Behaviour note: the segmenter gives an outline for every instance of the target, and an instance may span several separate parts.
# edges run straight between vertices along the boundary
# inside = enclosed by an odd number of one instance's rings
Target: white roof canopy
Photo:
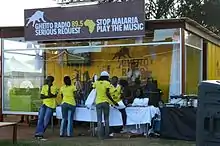
[[[41,71],[34,70],[36,69],[30,67],[24,63],[21,62],[17,60],[13,57],[7,60],[5,60],[4,69],[4,73],[15,72],[23,72],[36,73]]]

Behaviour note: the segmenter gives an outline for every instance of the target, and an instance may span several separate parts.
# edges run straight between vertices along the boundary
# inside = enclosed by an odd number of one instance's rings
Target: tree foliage
[[[149,19],[158,19],[173,18],[177,17],[177,14],[176,16],[177,8],[175,3],[179,0],[146,0],[145,3],[146,18]]]
[[[219,17],[220,11],[220,0],[145,0],[146,4],[145,3],[146,17],[148,19],[160,19],[173,18],[188,17],[196,21],[204,26],[209,29],[219,34],[220,32],[220,21]]]

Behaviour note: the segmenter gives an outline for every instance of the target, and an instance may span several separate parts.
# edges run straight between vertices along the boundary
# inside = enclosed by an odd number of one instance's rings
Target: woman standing
[[[61,91],[60,89],[62,99],[62,103],[61,107],[62,111],[62,118],[60,130],[60,137],[65,137],[63,136],[72,137],[73,135],[73,120],[76,107],[76,102],[75,98],[76,96],[76,86],[72,85],[71,80],[69,76],[65,76],[64,79],[64,83],[65,85],[61,87]]]
[[[113,100],[111,96],[109,91],[111,87],[111,85],[109,79],[109,75],[107,71],[103,71],[100,76],[99,80],[94,83],[92,87],[96,89],[96,105],[98,130],[98,135],[99,139],[108,138],[109,136],[109,99],[114,105],[118,106],[118,103]],[[103,136],[103,132],[102,117],[102,113],[104,113],[104,119],[105,125],[104,134],[104,138]]]
[[[55,109],[56,105],[57,88],[53,85],[54,79],[54,77],[52,76],[48,76],[46,80],[44,85],[42,86],[41,95],[41,99],[43,100],[43,104],[40,108],[38,115],[38,121],[36,130],[35,137],[40,139],[43,138],[43,135],[50,121],[53,114],[53,110]]]
[[[122,94],[121,96],[122,92],[122,88],[121,85],[118,84],[118,78],[119,77],[116,76],[112,77],[111,84],[110,93],[114,101],[118,103],[118,102],[122,100]],[[121,109],[117,109],[121,112],[122,117],[123,127],[123,131],[121,131],[121,133],[125,133],[127,120],[127,116],[125,108]],[[109,104],[113,104],[112,102]]]

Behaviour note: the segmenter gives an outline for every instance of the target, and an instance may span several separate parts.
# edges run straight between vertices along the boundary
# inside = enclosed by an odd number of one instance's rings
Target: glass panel
[[[77,88],[83,90],[83,97],[80,102],[78,100],[76,104],[84,103],[91,89],[91,83],[94,75],[100,75],[101,72],[105,70],[109,72],[111,77],[117,76],[121,79],[129,80],[129,86],[134,86],[135,75],[138,79],[137,71],[140,75],[141,85],[146,92],[146,86],[147,80],[150,76],[157,82],[158,88],[162,90],[164,94],[163,99],[167,100],[170,93],[179,93],[180,87],[180,83],[179,68],[180,64],[179,60],[180,46],[179,44],[158,44],[146,46],[116,46],[112,47],[96,46],[79,46],[74,48],[74,44],[70,45],[70,42],[60,44],[55,42],[51,48],[47,50],[47,44],[39,45],[35,43],[26,42],[26,48],[24,44],[15,43],[9,47],[8,47],[8,43],[4,43],[5,48],[21,48],[18,50],[5,50],[4,55],[4,111],[9,111],[36,112],[42,101],[40,99],[40,92],[45,76],[50,75],[55,77],[54,85],[59,89],[63,84],[63,77],[67,75],[71,77],[73,83],[76,84]],[[57,103],[60,104],[61,100],[60,94],[58,94]],[[123,40],[114,40],[115,43],[122,44]],[[170,86],[177,87],[170,90]],[[44,49],[40,47],[44,45]],[[136,74],[132,74],[135,70]],[[27,48],[33,48],[30,50]],[[133,72],[131,71],[133,67]]]
[[[4,86],[3,98],[4,104],[3,110],[6,111],[14,111],[25,112],[38,111],[40,104],[41,106],[40,93],[40,89],[39,89],[43,83],[44,78],[43,61],[43,59],[41,62],[42,54],[42,50],[26,50],[26,48],[22,48],[24,49],[22,50],[11,52],[4,53]],[[19,43],[14,43],[14,45],[10,44],[12,48],[13,47],[16,48],[16,47],[21,48],[23,44]]]
[[[202,44],[201,38],[187,31],[185,31],[185,43],[190,45],[203,49],[201,48],[202,46],[201,42]]]
[[[3,40],[4,60],[4,72],[3,111],[9,111],[32,112],[37,112],[39,107],[42,103],[40,96],[41,88],[44,82],[45,76],[50,75],[54,76],[55,80],[54,84],[59,88],[63,85],[63,77],[66,75],[70,76],[74,84],[77,83],[77,88],[83,91],[83,103],[86,99],[91,89],[91,83],[94,75],[98,75],[104,70],[108,71],[111,77],[113,76],[117,76],[121,79],[128,80],[130,86],[134,86],[134,75],[130,76],[132,65],[133,64],[140,75],[141,84],[145,92],[147,80],[150,77],[157,81],[158,86],[164,93],[163,99],[167,101],[169,94],[180,94],[180,58],[179,29],[173,29],[172,33],[168,33],[161,37],[162,33],[155,32],[155,34],[150,41],[154,40],[155,45],[139,45],[146,40],[141,38],[98,41],[89,41],[75,42],[71,41],[59,42],[49,42],[45,43],[41,42],[25,42],[23,38],[12,38]],[[166,37],[171,37],[170,43],[166,42],[168,44],[156,43],[157,41],[170,40]],[[57,103],[60,104],[61,100],[60,94],[58,94]],[[165,30],[157,30],[163,32]],[[138,44],[134,47],[134,43]]]
[[[189,46],[186,46],[186,94],[197,94],[198,92],[198,84],[200,83],[202,74],[201,67],[201,56],[202,58],[201,50],[196,49]]]

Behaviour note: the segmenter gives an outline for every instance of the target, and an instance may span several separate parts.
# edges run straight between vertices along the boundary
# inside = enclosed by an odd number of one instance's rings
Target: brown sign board
[[[24,11],[25,23],[24,29],[25,33],[25,41],[45,41],[68,40],[78,40],[99,39],[116,38],[139,37],[145,35],[145,21],[144,4],[144,0],[131,0],[127,2],[115,3],[106,3],[102,4],[85,6],[63,7],[46,8],[38,9],[29,9]]]

